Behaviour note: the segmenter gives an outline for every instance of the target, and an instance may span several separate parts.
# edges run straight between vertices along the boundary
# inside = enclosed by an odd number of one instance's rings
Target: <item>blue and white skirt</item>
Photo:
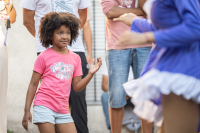
[[[135,104],[135,107],[134,112],[140,117],[149,121],[150,122],[155,122],[156,125],[160,127],[161,126],[163,121],[162,108],[161,104],[162,94],[167,95],[169,95],[171,91],[172,92],[177,95],[181,95],[187,100],[192,100],[197,103],[199,104],[200,102],[200,80],[193,77],[182,74],[177,73],[173,73],[165,71],[160,71],[156,69],[152,69],[149,71],[139,79],[133,80],[128,82],[123,85],[125,90],[128,95],[132,97],[131,101]]]

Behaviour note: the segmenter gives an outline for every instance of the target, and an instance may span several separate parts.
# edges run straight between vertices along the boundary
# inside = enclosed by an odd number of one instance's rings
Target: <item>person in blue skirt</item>
[[[144,7],[151,9],[149,14],[151,22],[145,19],[139,18],[133,14],[131,27],[133,28],[138,27],[138,32],[127,32],[122,35],[118,42],[119,46],[120,44],[129,45],[142,45],[148,42],[153,42],[157,44],[152,51],[149,57],[140,79],[136,80],[137,86],[134,92],[132,100],[135,104],[135,108],[134,112],[142,118],[154,123],[160,127],[160,133],[197,133],[198,130],[199,118],[200,90],[199,88],[200,84],[200,17],[200,0],[148,0]],[[129,14],[126,14],[121,16],[122,17],[115,21],[122,21],[122,19],[130,19]],[[138,38],[133,40],[132,38]]]

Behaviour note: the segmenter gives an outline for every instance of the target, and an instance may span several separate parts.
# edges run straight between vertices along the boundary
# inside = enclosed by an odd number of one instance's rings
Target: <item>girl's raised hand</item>
[[[28,122],[31,123],[32,123],[32,115],[30,111],[29,112],[25,112],[22,122],[23,127],[28,131]]]
[[[97,60],[96,65],[95,63],[94,65],[95,59],[93,59],[92,64],[91,64],[89,69],[89,73],[93,74],[98,71],[102,64],[102,61],[100,57],[98,57]]]

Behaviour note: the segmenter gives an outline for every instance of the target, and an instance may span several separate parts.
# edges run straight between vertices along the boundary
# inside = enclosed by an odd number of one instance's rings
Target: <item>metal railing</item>
[[[91,0],[92,5],[89,9],[92,15],[93,15],[93,19],[91,20],[90,21],[90,26],[92,31],[93,41],[93,51],[92,49],[93,54],[93,58],[101,57],[103,60],[105,57],[106,42],[105,27],[105,22],[104,15],[102,11],[101,6],[99,2],[99,0]],[[87,86],[86,93],[86,100],[88,105],[94,105],[101,104],[101,94],[103,93],[101,85],[102,83],[102,70],[100,69],[94,76],[93,78]],[[87,50],[85,46],[86,56],[87,54]]]

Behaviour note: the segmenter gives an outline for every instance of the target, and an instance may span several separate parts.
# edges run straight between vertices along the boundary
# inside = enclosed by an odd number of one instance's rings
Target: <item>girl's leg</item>
[[[38,123],[37,125],[40,132],[41,133],[55,133],[55,129],[54,124],[50,123]]]
[[[76,128],[74,122],[70,122],[72,123],[57,124],[56,125],[56,129],[58,133],[77,133]]]
[[[163,95],[162,100],[164,121],[163,125],[164,131],[164,133],[197,133],[198,124],[199,120],[199,108],[198,104],[197,104],[191,100],[187,100],[182,97],[184,96],[178,96],[173,93],[168,94],[170,95]]]
[[[163,129],[164,129],[162,124],[162,127],[158,127],[158,132],[156,133],[164,133]]]
[[[142,133],[152,133],[153,129],[153,123],[149,123],[149,122],[141,118],[140,117],[141,123],[141,125]]]

